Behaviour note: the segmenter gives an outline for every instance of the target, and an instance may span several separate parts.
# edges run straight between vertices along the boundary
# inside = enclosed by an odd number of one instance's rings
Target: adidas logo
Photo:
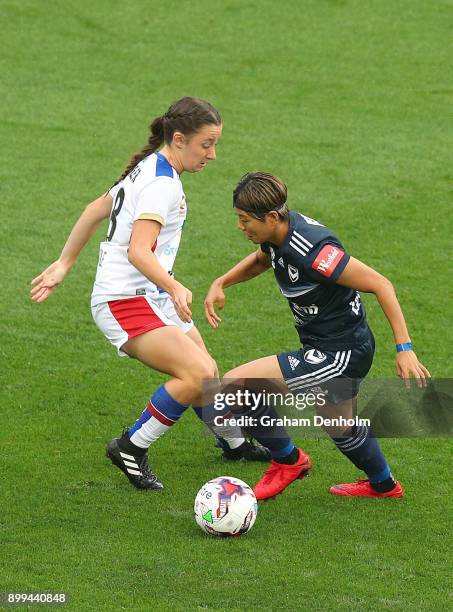
[[[299,364],[300,362],[301,361],[292,356],[289,356],[288,359],[292,371],[294,371]]]
[[[285,267],[283,257],[280,257],[278,261],[278,264],[283,268]]]
[[[120,455],[122,459],[128,473],[141,476],[142,474],[140,470],[138,465],[137,465],[135,457],[133,456],[120,451]]]

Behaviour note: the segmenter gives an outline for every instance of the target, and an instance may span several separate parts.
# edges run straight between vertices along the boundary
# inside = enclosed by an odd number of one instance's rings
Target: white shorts
[[[117,349],[118,355],[124,357],[129,355],[120,349],[127,341],[134,337],[157,328],[171,325],[180,327],[184,333],[189,332],[194,326],[193,322],[187,323],[183,322],[176,313],[174,305],[168,296],[152,299],[146,296],[135,297],[105,302],[92,307],[92,315],[97,326],[105,336]]]

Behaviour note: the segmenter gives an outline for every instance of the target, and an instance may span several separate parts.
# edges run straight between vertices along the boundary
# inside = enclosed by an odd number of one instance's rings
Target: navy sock
[[[296,463],[298,456],[298,452],[294,444],[283,426],[261,425],[261,417],[265,415],[277,420],[278,416],[273,408],[262,406],[256,411],[250,411],[245,414],[256,420],[256,424],[242,428],[246,431],[263,446],[269,449],[271,453],[272,459],[280,463],[287,463],[291,464]],[[294,450],[297,451],[294,459]]]
[[[193,406],[193,409],[198,418],[209,428],[216,438],[218,446],[225,450],[236,450],[244,444],[245,440],[240,427],[229,425],[222,423],[222,418],[233,417],[228,408],[220,411],[215,409],[213,404],[203,407]]]
[[[192,406],[193,409],[198,418],[207,426],[209,427],[210,422],[209,419],[213,419],[216,414],[210,409],[207,417],[207,410],[204,411],[203,407],[196,406]],[[217,446],[225,450],[229,450],[230,448],[227,441],[223,438],[214,433],[217,442]],[[208,420],[208,422],[205,421]]]
[[[331,438],[339,450],[357,467],[365,472],[373,487],[379,490],[381,485],[395,483],[388,464],[384,456],[377,440],[371,433],[368,427],[364,426],[354,426],[349,433],[349,437],[343,437],[339,438],[333,437]],[[387,490],[391,490],[392,486]]]
[[[293,465],[298,462],[299,456],[299,448],[295,447],[293,443],[291,443],[292,445],[292,449],[290,453],[282,457],[282,456],[279,457],[273,456],[273,460],[277,463],[280,463],[289,465]]]

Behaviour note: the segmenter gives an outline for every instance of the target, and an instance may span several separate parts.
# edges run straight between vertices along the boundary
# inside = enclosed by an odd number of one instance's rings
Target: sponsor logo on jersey
[[[167,246],[163,249],[162,254],[162,255],[169,256],[176,256],[176,255],[178,251],[178,247]]]
[[[321,250],[312,265],[312,268],[321,274],[326,277],[330,277],[333,273],[338,264],[344,255],[345,254],[343,250],[331,244],[326,244]]]
[[[293,266],[290,263],[288,266],[288,274],[291,281],[292,282],[294,283],[295,282],[299,279],[299,273],[298,269]]]
[[[314,364],[318,364],[323,362],[327,357],[325,354],[320,351],[316,349],[310,349],[304,353],[304,359],[307,363]]]
[[[356,315],[360,315],[360,309],[361,303],[360,294],[357,290],[355,297],[353,301],[349,302],[349,304],[351,307],[352,312]]]
[[[283,257],[280,257],[278,261],[278,264],[283,268],[285,267]]]
[[[297,366],[298,366],[300,362],[301,361],[296,358],[290,355],[289,357],[288,355],[288,361],[290,365],[292,371],[294,371]]]
[[[308,306],[300,306],[294,303],[292,303],[293,307],[301,316],[308,315],[317,315],[319,310],[318,306],[314,304],[312,304]]]

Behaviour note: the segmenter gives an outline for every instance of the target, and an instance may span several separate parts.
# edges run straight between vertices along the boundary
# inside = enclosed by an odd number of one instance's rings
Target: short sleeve
[[[115,199],[120,187],[119,183],[115,183],[108,191],[108,193],[112,198],[114,201]]]
[[[134,221],[141,219],[158,221],[163,226],[165,226],[170,208],[178,202],[178,191],[174,180],[166,177],[160,177],[144,187],[140,192],[137,198],[134,215]]]
[[[331,238],[327,238],[314,246],[304,260],[304,268],[305,274],[309,279],[322,284],[335,284],[341,274],[345,268],[350,259],[350,255],[346,252],[341,244]]]

